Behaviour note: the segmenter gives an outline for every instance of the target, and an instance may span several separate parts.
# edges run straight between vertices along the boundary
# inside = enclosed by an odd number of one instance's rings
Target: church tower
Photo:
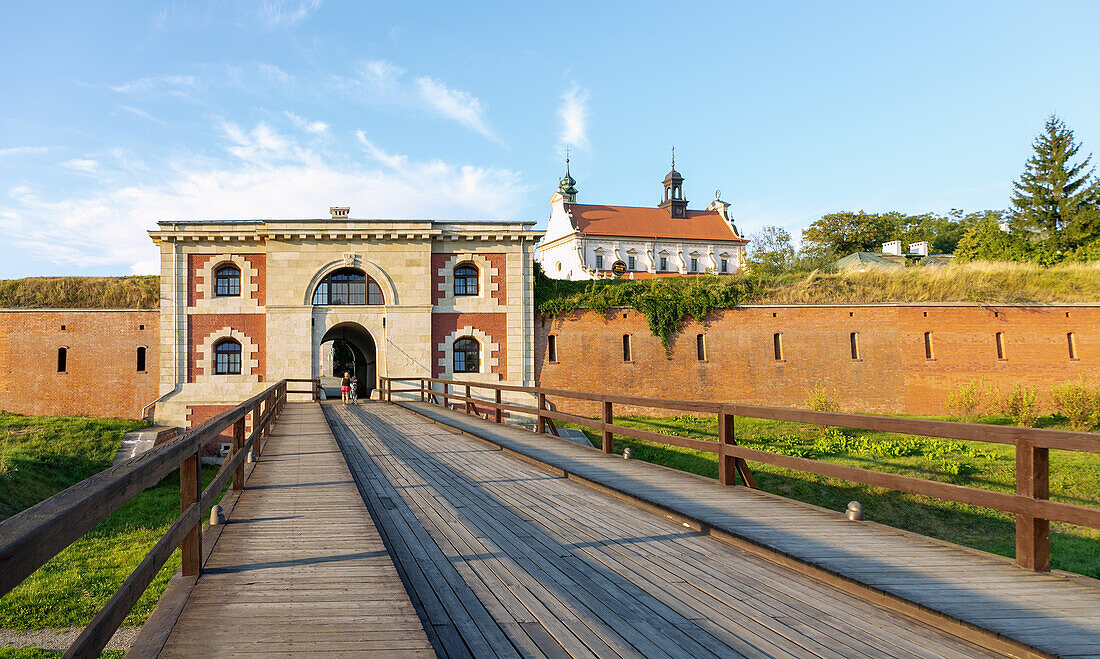
[[[663,180],[664,192],[664,198],[658,207],[667,210],[672,218],[686,218],[687,202],[684,198],[682,189],[684,178],[675,169],[675,153],[673,147],[672,158],[672,168]]]
[[[558,191],[563,197],[565,203],[575,203],[577,194],[575,186],[576,181],[571,177],[569,169],[569,159],[567,155],[566,162],[566,172],[564,177],[560,179],[559,184]]]

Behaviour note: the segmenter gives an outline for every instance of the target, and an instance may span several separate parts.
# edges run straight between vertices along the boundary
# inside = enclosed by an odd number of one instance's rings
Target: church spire
[[[663,201],[659,204],[659,208],[668,210],[672,218],[686,218],[687,201],[683,196],[683,183],[684,179],[675,169],[675,148],[672,147],[672,166],[670,171],[663,180],[664,192]]]
[[[569,167],[570,161],[567,149],[566,162],[566,172],[564,177],[560,179],[559,184],[558,191],[563,197],[566,203],[576,203],[577,190],[575,186],[576,181],[571,177]]]

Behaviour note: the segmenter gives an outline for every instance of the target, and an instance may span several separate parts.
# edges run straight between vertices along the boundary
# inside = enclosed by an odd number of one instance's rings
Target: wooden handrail
[[[419,392],[421,400],[447,406],[449,401],[464,403],[467,410],[480,406],[495,410],[495,421],[501,424],[504,411],[536,417],[536,432],[544,433],[554,419],[575,423],[601,432],[603,452],[612,453],[614,434],[718,454],[720,483],[735,486],[737,474],[749,487],[757,487],[747,460],[884,488],[994,509],[1016,515],[1016,559],[1019,566],[1036,571],[1049,571],[1049,521],[1059,521],[1100,529],[1100,508],[1049,501],[1049,449],[1094,453],[1100,453],[1100,434],[1083,432],[1012,427],[859,414],[853,414],[704,401],[670,400],[424,377],[393,378],[384,377],[379,379],[388,401],[391,393]],[[1013,445],[1016,451],[1017,491],[1011,494],[797,457],[739,446],[736,442],[734,419],[739,416],[828,426]],[[718,442],[714,442],[615,425],[613,419],[614,404],[717,414],[719,426]],[[600,420],[557,411],[548,400],[549,396],[601,403],[602,413]],[[536,396],[536,406],[502,402],[501,392],[527,393]],[[418,389],[393,389],[392,382],[418,382]],[[472,389],[493,390],[494,399],[474,397]],[[453,387],[465,387],[464,395],[449,390]],[[433,390],[436,383],[444,385],[442,393]]]
[[[156,483],[173,470],[180,470],[181,514],[67,651],[65,656],[98,656],[176,547],[183,549],[182,574],[189,576],[201,572],[201,515],[231,479],[236,490],[244,486],[243,463],[250,450],[262,451],[262,438],[268,436],[286,401],[288,382],[314,382],[314,396],[318,380],[284,379],[227,411],[141,455],[99,473],[0,523],[0,596],[9,591],[133,497]],[[219,473],[203,491],[199,491],[199,458],[202,447],[232,425],[234,429],[234,453],[225,460]],[[245,419],[251,413],[255,425],[246,442],[243,438]]]

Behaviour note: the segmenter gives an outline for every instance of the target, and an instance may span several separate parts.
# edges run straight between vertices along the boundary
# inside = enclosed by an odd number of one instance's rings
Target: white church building
[[[612,206],[576,203],[576,181],[570,176],[567,158],[566,173],[550,201],[551,212],[546,233],[535,249],[535,259],[550,278],[584,280],[617,276],[636,279],[709,273],[718,275],[735,273],[743,267],[746,241],[739,233],[730,214],[730,205],[716,197],[705,210],[689,210],[683,192],[683,178],[675,169],[675,161],[663,181],[664,195],[662,202],[655,207]]]

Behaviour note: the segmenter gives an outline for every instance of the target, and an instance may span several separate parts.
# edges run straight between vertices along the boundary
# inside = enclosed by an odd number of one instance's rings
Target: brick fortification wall
[[[0,410],[29,415],[74,415],[123,418],[139,418],[142,407],[158,397],[159,333],[159,312],[135,310],[22,310],[0,309]],[[138,372],[137,353],[139,347],[145,347],[145,371]],[[66,348],[64,372],[58,372],[58,348]]]
[[[706,324],[690,323],[672,338],[670,359],[640,313],[622,309],[605,315],[587,312],[560,319],[535,319],[536,376],[539,386],[662,398],[713,400],[782,407],[805,407],[808,392],[819,383],[830,393],[835,389],[843,411],[927,415],[944,414],[944,399],[960,384],[980,377],[1004,391],[1019,383],[1040,388],[1040,406],[1049,407],[1048,389],[1050,385],[1081,378],[1100,380],[1100,306],[873,306],[757,306],[715,312]],[[596,406],[561,402],[562,409],[598,414]],[[557,362],[548,361],[548,338],[555,335]],[[631,361],[624,361],[623,334],[630,334]],[[697,337],[704,334],[704,360],[698,360]],[[776,359],[775,334],[780,334],[780,359]],[[856,333],[857,357],[852,354],[852,333]],[[925,352],[927,332],[931,358]],[[1001,334],[1001,353],[999,357],[997,333]],[[657,410],[643,410],[647,414],[662,414]],[[1070,332],[1075,346],[1070,353]]]

